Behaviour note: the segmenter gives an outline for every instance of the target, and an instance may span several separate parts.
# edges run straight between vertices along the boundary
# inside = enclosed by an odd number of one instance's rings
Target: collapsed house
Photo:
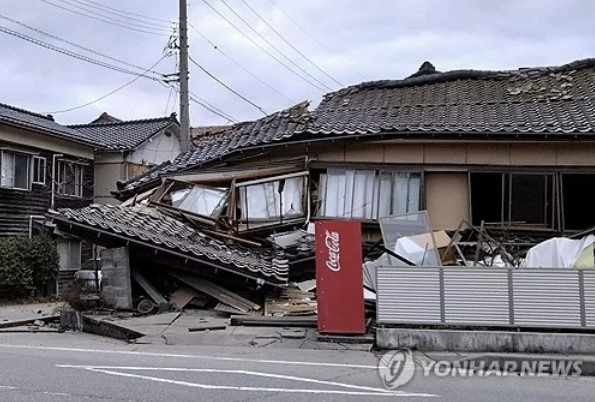
[[[82,210],[60,209],[50,214],[60,229],[109,247],[130,246],[131,254],[148,264],[158,264],[162,269],[179,268],[235,286],[234,289],[285,286],[289,281],[313,278],[313,239],[307,225],[314,221],[330,219],[355,219],[363,222],[365,256],[381,240],[380,221],[386,217],[428,210],[430,230],[455,231],[464,220],[474,227],[491,228],[509,233],[548,236],[573,233],[595,225],[595,214],[590,206],[595,195],[582,190],[595,182],[595,59],[587,59],[556,67],[519,69],[511,71],[480,71],[468,70],[440,72],[427,62],[413,75],[403,80],[367,82],[327,94],[319,106],[310,112],[306,102],[261,119],[201,132],[197,147],[128,181],[120,182],[115,196],[124,202],[119,207],[93,206]]]

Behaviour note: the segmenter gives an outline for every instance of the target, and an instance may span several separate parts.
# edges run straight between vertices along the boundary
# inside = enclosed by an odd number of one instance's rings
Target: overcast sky
[[[457,69],[515,69],[521,67],[560,65],[579,59],[595,57],[595,1],[587,0],[232,0],[189,0],[189,21],[203,36],[191,28],[189,33],[191,57],[208,71],[264,111],[270,113],[304,100],[317,104],[324,93],[364,81],[403,78],[415,72],[426,59],[442,71]],[[56,112],[93,102],[129,82],[136,77],[81,61],[0,32],[0,102],[43,113],[52,113],[57,121],[64,123],[87,123],[104,111],[121,119],[137,119],[164,116],[178,110],[177,95],[165,84],[141,78],[104,99],[69,112]],[[171,32],[167,21],[176,21],[178,13],[178,0],[0,0],[0,26],[106,63],[141,74],[164,56]],[[229,92],[191,63],[190,87],[192,92],[236,120],[251,120],[263,115],[259,109]],[[191,126],[227,123],[224,119],[191,102]],[[135,66],[119,63],[46,36],[1,17],[6,17]],[[176,70],[176,55],[169,55],[152,69],[159,73],[170,74]],[[217,10],[243,33],[239,32],[207,5]],[[124,27],[93,19],[81,14],[89,15]]]

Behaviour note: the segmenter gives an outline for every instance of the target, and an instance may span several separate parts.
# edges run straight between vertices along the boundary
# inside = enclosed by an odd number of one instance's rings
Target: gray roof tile
[[[173,116],[159,118],[127,121],[105,122],[94,123],[69,126],[70,128],[79,132],[92,140],[97,147],[104,148],[110,150],[133,150],[158,133],[172,124],[177,124],[177,119]]]
[[[92,140],[85,134],[74,130],[68,127],[55,122],[52,117],[36,113],[5,104],[0,104],[0,123],[2,123],[18,127],[32,130],[56,137],[81,143],[92,146]]]

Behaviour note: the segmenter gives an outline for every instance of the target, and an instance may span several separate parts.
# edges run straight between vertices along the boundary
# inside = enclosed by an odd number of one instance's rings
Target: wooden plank
[[[190,332],[197,332],[211,330],[224,330],[228,327],[225,325],[210,325],[206,324],[208,325],[203,325],[201,326],[188,328],[189,333]]]
[[[200,297],[201,293],[187,286],[183,286],[178,289],[170,295],[170,301],[175,309],[183,309],[196,297]]]
[[[60,319],[60,314],[53,314],[55,315],[44,316],[24,319],[8,321],[0,322],[0,328],[9,328],[23,326],[32,324],[36,321],[41,321],[45,322],[52,321]]]
[[[231,325],[238,326],[238,325],[255,326],[293,327],[317,327],[317,316],[286,316],[282,317],[266,316],[259,317],[255,316],[241,316],[235,315],[231,317]]]
[[[203,278],[198,277],[191,274],[178,272],[167,272],[173,277],[193,288],[210,296],[225,304],[229,305],[243,312],[247,312],[260,309],[259,305]]]

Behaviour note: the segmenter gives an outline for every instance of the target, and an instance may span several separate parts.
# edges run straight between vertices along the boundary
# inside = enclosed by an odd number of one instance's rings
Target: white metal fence
[[[382,324],[419,324],[442,325],[492,326],[595,328],[595,270],[518,268],[415,267],[384,266],[377,269],[377,323]]]

